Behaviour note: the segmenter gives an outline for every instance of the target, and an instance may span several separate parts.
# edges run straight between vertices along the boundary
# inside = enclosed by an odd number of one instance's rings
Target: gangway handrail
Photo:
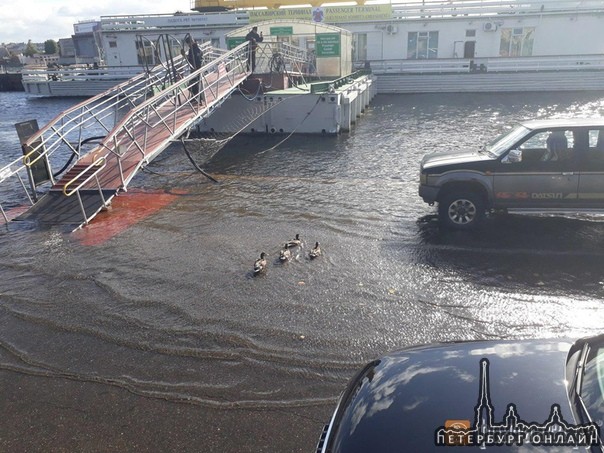
[[[183,87],[188,87],[192,81],[212,67],[224,61],[225,57],[229,54],[243,53],[247,56],[247,48],[248,44],[247,42],[228,52],[216,52],[216,48],[214,51],[219,54],[218,58],[206,64],[196,71],[191,73],[157,95],[143,102],[134,109],[116,125],[113,131],[103,140],[102,145],[115,137],[121,128],[123,128],[132,118],[143,110],[147,109],[156,104],[160,103],[159,101],[171,100],[174,98],[170,94],[170,92]]]
[[[70,133],[79,132],[79,140],[81,140],[81,128],[95,124],[99,124],[107,133],[114,126],[108,126],[103,122],[106,118],[119,113],[120,104],[124,104],[121,109],[128,107],[123,100],[133,95],[137,97],[144,96],[147,89],[148,81],[157,78],[156,74],[147,75],[142,74],[105,92],[105,96],[98,95],[84,101],[58,115],[45,126],[30,137],[23,145],[32,148],[29,154],[38,152],[39,156],[28,164],[26,159],[25,164],[30,166],[43,157],[49,157],[64,144],[74,153],[78,153],[77,149],[71,144],[67,138]],[[68,115],[79,111],[72,118]],[[45,136],[46,132],[50,135]]]
[[[107,208],[107,203],[101,186],[98,177],[99,172],[106,167],[106,159],[104,156],[97,159],[90,164],[63,187],[63,194],[68,197],[76,193],[79,205],[84,219],[84,223],[88,224],[90,219],[95,215],[89,216],[87,215],[81,196],[80,191],[82,187],[95,177],[100,197],[102,201],[102,207]],[[98,166],[98,168],[88,177],[69,192],[67,190],[68,186],[75,182],[94,166]]]
[[[180,127],[183,132],[193,123],[204,110],[209,111],[213,104],[224,101],[218,97],[218,86],[223,82],[228,82],[230,90],[235,89],[235,80],[233,73],[242,74],[247,71],[248,42],[244,42],[234,49],[227,51],[214,49],[214,53],[218,56],[198,69],[132,109],[128,113],[102,141],[100,147],[117,156],[118,162],[129,149],[133,147],[143,154],[144,161],[148,133],[150,129],[161,127],[165,128],[171,137],[179,136],[176,119],[179,111],[183,109],[191,109],[191,117],[189,121]],[[197,94],[192,97],[189,93],[189,88],[194,83],[198,83],[201,88]],[[125,178],[120,164],[120,177],[124,188],[128,182]],[[159,108],[167,104],[173,107],[163,114]],[[213,74],[217,76],[215,80],[209,82],[208,75]],[[210,94],[214,97],[214,101],[206,102]],[[143,128],[136,135],[132,132],[137,128]]]
[[[107,126],[103,121],[112,115],[117,116],[121,111],[132,107],[137,99],[148,96],[150,87],[162,84],[166,71],[163,67],[157,66],[149,73],[143,73],[104,92],[79,103],[56,116],[46,125],[27,139],[23,146],[32,148],[23,159],[24,165],[29,168],[44,157],[50,166],[49,157],[64,144],[75,154],[79,155],[79,145],[82,139],[82,128],[98,123],[107,133],[113,129],[114,125]],[[180,56],[174,59],[177,70],[182,72],[187,64],[186,60]],[[78,135],[78,145],[74,147],[67,137],[75,131]],[[36,153],[38,154],[34,159],[30,157]],[[74,113],[73,117],[69,116]]]
[[[145,78],[148,74],[142,73],[132,78],[119,84],[102,93],[100,93],[81,102],[60,113],[27,140],[25,144],[30,145],[39,139],[44,133],[48,131],[61,121],[61,119],[73,112],[96,102],[105,100],[108,101],[114,99],[114,96],[118,94],[123,94],[125,89],[127,91],[130,86],[136,86],[138,82]]]
[[[65,196],[77,194],[86,224],[89,218],[86,213],[80,195],[80,190],[92,188],[90,183],[95,177],[105,207],[104,190],[124,190],[138,169],[184,133],[205,115],[209,114],[229,96],[251,72],[247,66],[249,44],[247,40],[232,51],[210,48],[203,57],[211,60],[195,71],[188,70],[188,61],[180,55],[174,58],[175,65],[155,67],[151,73],[142,74],[100,95],[95,96],[68,109],[35,133],[22,144],[27,153],[0,169],[0,183],[16,174],[32,204],[32,198],[19,173],[25,170],[29,176],[32,196],[37,199],[37,191],[32,177],[33,165],[45,158],[51,177],[52,191],[60,188],[53,180],[49,157],[65,143],[78,157],[78,162],[83,163],[80,147],[87,139],[82,137],[83,129],[94,122],[104,128],[106,134],[101,143],[85,154],[94,155],[92,163],[61,187]],[[105,172],[100,172],[111,163],[116,163],[122,185],[117,186],[112,182],[106,187],[101,187],[99,180],[104,180]],[[128,153],[135,146],[142,155],[123,168],[122,159],[131,159],[133,153]],[[92,168],[96,171],[82,181],[78,180]],[[190,90],[195,83],[200,87],[198,94]],[[172,71],[173,78],[165,77],[167,69]],[[113,113],[111,127],[105,120]],[[153,145],[148,147],[148,138],[153,138]],[[6,218],[4,209],[0,206],[2,216]],[[163,128],[164,133],[156,129]]]
[[[106,166],[106,159],[104,155],[90,164],[64,185],[63,192],[65,196],[69,197],[74,193],[79,190],[93,178]],[[77,186],[69,191],[67,190],[70,185],[74,183],[82,176],[92,168],[96,166],[100,167],[87,178],[83,181]]]

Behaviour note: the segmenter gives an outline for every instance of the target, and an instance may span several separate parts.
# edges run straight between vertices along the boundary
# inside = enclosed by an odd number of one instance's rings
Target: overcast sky
[[[73,33],[73,23],[84,20],[97,20],[103,15],[140,14],[173,13],[179,10],[183,12],[190,12],[191,0],[8,0],[1,3],[0,12],[0,43],[26,42],[30,39],[34,42],[43,42],[48,39],[69,38]]]

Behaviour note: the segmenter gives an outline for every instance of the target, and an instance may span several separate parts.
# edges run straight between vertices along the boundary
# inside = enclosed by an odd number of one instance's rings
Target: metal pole
[[[79,203],[81,209],[84,217],[84,222],[87,226],[88,222],[88,220],[86,212],[80,195],[79,188],[76,192],[76,193]]]
[[[38,200],[36,192],[36,188],[34,178],[33,179],[32,167],[28,166],[27,167],[27,172],[29,181],[32,191],[32,195],[35,202],[39,201]]]
[[[4,210],[0,204],[0,210],[5,220],[7,226],[8,226],[9,220]]]
[[[103,205],[106,209],[107,207],[107,203],[104,197],[100,183],[100,182],[98,178],[98,173],[95,177],[99,191],[101,198],[103,202]]]

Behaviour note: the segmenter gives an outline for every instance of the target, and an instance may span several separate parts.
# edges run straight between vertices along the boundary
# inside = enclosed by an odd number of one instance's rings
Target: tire
[[[474,192],[469,192],[460,191],[458,192],[453,192],[444,196],[439,202],[438,210],[440,223],[448,228],[463,230],[468,230],[476,228],[482,221],[485,216],[485,203],[483,197]]]

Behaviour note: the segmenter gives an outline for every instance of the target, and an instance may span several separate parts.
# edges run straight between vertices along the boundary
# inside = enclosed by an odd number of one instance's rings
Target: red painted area
[[[120,194],[112,199],[111,208],[107,211],[103,211],[98,214],[90,224],[75,232],[74,235],[79,242],[83,245],[92,246],[102,244],[117,235],[171,203],[179,194],[184,192],[175,192],[170,194],[163,192],[152,192],[135,190],[131,190]]]

